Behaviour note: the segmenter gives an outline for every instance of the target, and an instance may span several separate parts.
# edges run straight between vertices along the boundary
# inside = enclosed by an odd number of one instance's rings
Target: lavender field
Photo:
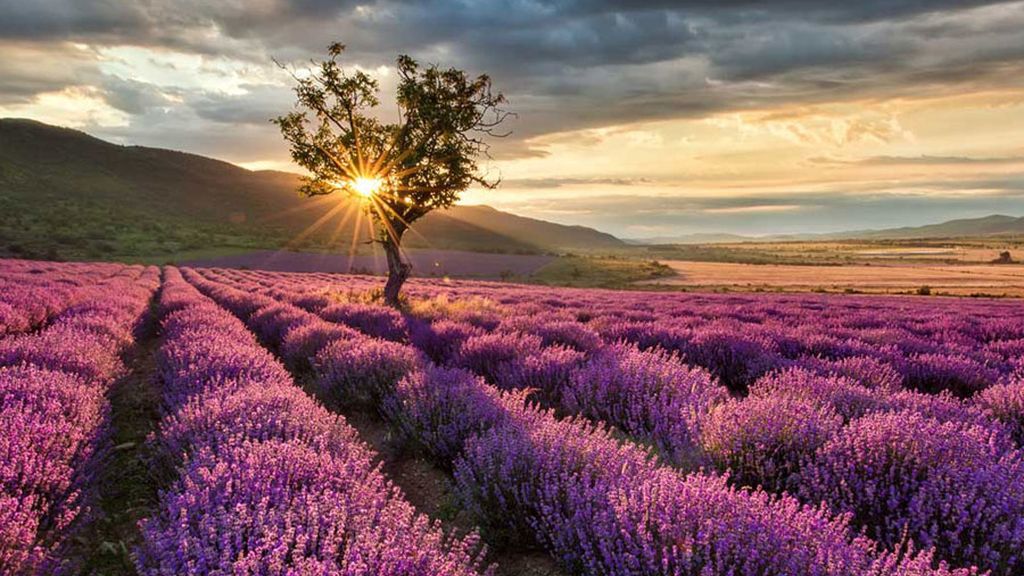
[[[471,281],[411,280],[403,313],[372,303],[381,280],[369,276],[0,260],[0,573],[459,575],[478,574],[654,575],[1020,575],[1024,567],[1024,302],[1013,300],[864,296],[678,294],[544,288]],[[140,386],[126,413],[125,382]]]

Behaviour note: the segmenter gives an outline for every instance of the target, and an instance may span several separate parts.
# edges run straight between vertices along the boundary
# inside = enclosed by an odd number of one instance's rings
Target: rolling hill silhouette
[[[183,252],[216,249],[290,248],[295,249],[337,249],[367,239],[366,217],[356,234],[356,205],[340,194],[311,199],[297,196],[298,175],[272,171],[251,171],[226,162],[177,151],[109,143],[79,131],[22,119],[0,119],[0,203],[5,214],[0,229],[0,255],[61,258],[91,258],[170,255]],[[620,248],[625,244],[613,236],[583,226],[567,226],[514,215],[485,206],[456,206],[424,217],[406,237],[406,246],[511,253],[538,253]]]

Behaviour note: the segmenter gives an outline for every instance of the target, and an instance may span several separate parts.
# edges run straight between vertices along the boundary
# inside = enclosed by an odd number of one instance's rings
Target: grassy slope
[[[574,256],[570,255],[557,258],[525,280],[529,282],[548,285],[587,288],[628,288],[635,282],[675,275],[671,268],[655,261],[627,258]]]
[[[167,150],[113,145],[79,132],[22,120],[0,120],[0,208],[5,216],[0,221],[0,254],[41,258],[93,259],[133,259],[162,258],[197,251],[232,251],[261,248],[333,249],[352,240],[354,218],[342,225],[343,209],[318,229],[296,241],[314,222],[346,200],[340,197],[305,199],[296,195],[297,176],[278,172],[252,172],[218,160]],[[422,236],[409,235],[408,247],[530,253],[622,245],[617,239],[593,230],[520,218],[483,207],[455,207],[451,212],[429,215],[415,226]]]

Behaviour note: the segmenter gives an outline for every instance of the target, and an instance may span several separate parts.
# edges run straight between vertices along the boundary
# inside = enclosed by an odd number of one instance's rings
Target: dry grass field
[[[820,265],[789,265],[678,261],[661,261],[675,271],[675,275],[642,282],[643,285],[703,288],[725,288],[744,291],[755,290],[780,291],[850,291],[874,293],[900,293],[925,291],[937,294],[1011,296],[1024,296],[1024,265],[1002,265],[888,264]]]
[[[939,241],[869,242],[848,241],[830,242],[749,242],[718,245],[738,253],[749,252],[763,252],[776,254],[781,258],[785,257],[812,260],[839,261],[899,261],[958,263],[987,263],[997,258],[1001,251],[1019,249],[1019,244],[1015,242],[994,242],[968,239],[956,241],[943,240]]]

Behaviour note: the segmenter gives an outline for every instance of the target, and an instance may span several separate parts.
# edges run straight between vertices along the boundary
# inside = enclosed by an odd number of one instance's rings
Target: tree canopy
[[[399,274],[398,288],[408,275],[410,266],[401,260],[399,249],[403,235],[415,221],[433,210],[450,207],[469,186],[496,187],[500,179],[491,177],[480,168],[481,159],[489,156],[488,138],[508,135],[499,126],[512,114],[502,108],[506,101],[502,94],[494,92],[488,75],[472,77],[462,70],[422,64],[404,54],[396,59],[398,82],[396,93],[397,121],[391,123],[380,120],[379,81],[360,69],[346,69],[339,61],[346,47],[337,42],[329,47],[327,60],[316,62],[308,74],[291,73],[295,80],[296,110],[274,120],[291,147],[292,160],[309,172],[299,190],[303,195],[316,196],[344,191],[357,196],[377,226],[378,241],[382,243],[389,257],[389,287]],[[390,266],[393,256],[397,267]]]

